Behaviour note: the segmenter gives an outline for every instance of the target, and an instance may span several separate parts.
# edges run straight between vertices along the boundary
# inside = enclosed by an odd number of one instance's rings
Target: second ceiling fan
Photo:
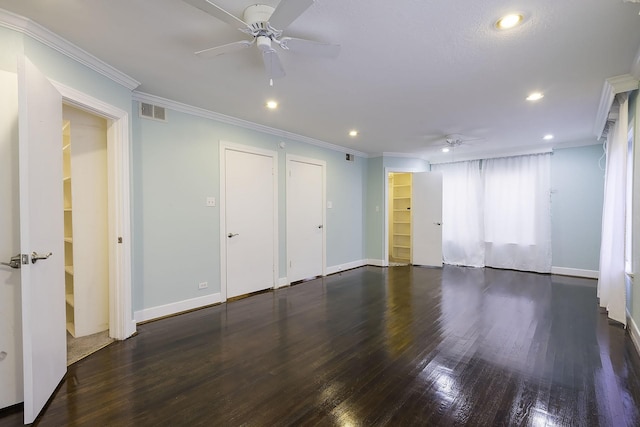
[[[274,8],[267,5],[257,4],[246,7],[242,20],[209,0],[183,0],[188,3],[247,34],[253,38],[210,48],[195,52],[199,57],[208,58],[245,49],[255,44],[261,52],[267,77],[271,79],[281,78],[286,75],[274,46],[278,46],[285,51],[323,57],[337,57],[341,47],[338,45],[291,37],[283,37],[284,30],[316,1],[314,0],[283,0]]]

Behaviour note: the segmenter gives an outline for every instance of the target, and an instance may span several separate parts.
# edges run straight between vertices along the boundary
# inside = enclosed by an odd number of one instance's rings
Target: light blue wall
[[[599,261],[604,180],[604,162],[602,145],[591,145],[581,147],[555,150],[552,157],[551,168],[552,208],[552,266],[599,271]]]
[[[325,161],[327,166],[327,200],[332,202],[332,208],[327,210],[327,266],[332,267],[363,260],[363,189],[367,160],[356,157],[355,162],[347,162],[343,153],[175,111],[169,110],[167,123],[133,117],[134,205],[134,311],[220,292],[220,210],[219,141],[223,141],[273,150],[278,152],[279,196],[279,276],[286,277],[286,154],[292,154]],[[214,196],[219,202],[216,208],[205,207],[206,196]],[[209,284],[207,291],[198,290],[197,284],[206,280]],[[277,147],[282,140],[286,145],[284,149]]]

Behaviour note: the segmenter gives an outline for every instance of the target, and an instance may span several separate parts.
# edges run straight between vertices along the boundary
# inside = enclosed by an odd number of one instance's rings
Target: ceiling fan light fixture
[[[530,94],[526,97],[527,102],[528,101],[537,101],[543,98],[545,96],[541,93],[539,92],[534,92]]]
[[[515,13],[509,14],[502,17],[496,21],[495,26],[498,30],[505,30],[510,29],[522,23],[524,19],[524,17],[522,14]]]

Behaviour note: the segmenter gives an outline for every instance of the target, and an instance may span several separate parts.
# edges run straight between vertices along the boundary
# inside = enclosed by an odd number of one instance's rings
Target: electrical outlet
[[[198,289],[202,290],[200,289],[206,289],[208,286],[208,282],[201,282],[200,284],[199,282]]]

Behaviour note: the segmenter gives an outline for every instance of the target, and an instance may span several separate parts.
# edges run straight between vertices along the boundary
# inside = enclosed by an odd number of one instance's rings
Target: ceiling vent
[[[166,108],[162,107],[148,103],[140,102],[140,111],[139,115],[142,117],[167,122],[166,115]]]

